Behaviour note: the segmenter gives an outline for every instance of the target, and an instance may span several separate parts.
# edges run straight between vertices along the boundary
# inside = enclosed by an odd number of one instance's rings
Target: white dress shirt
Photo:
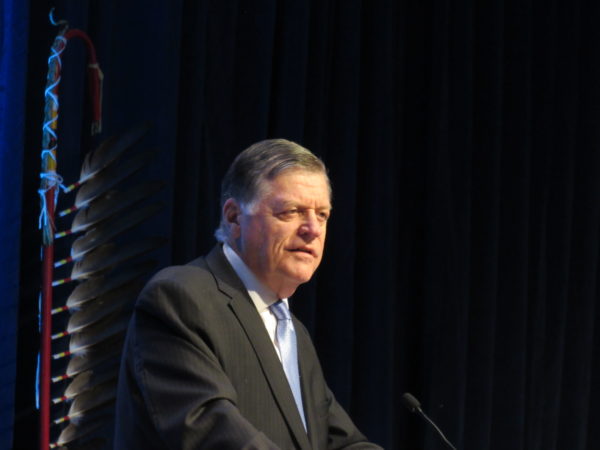
[[[279,300],[275,293],[265,286],[258,280],[236,252],[226,243],[223,246],[225,256],[238,276],[242,281],[262,320],[278,355],[281,361],[281,357],[276,338],[276,332],[277,320],[273,313],[268,309],[271,305]],[[288,305],[288,298],[280,299]]]

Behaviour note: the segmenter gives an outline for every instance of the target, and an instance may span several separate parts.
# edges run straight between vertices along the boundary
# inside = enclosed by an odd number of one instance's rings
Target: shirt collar
[[[258,312],[262,313],[278,300],[277,296],[268,288],[261,283],[252,272],[236,252],[225,242],[223,248],[224,254],[236,273],[243,283]],[[287,299],[282,299],[287,305]]]

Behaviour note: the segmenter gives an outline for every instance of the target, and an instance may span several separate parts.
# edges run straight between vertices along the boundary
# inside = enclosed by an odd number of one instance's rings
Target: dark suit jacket
[[[316,353],[306,329],[295,318],[302,390],[308,433],[304,429],[282,366],[260,316],[240,280],[224,256],[221,246],[217,246],[206,258],[200,258],[185,266],[170,267],[161,271],[149,282],[140,295],[128,331],[124,349],[118,388],[115,439],[115,449],[303,449],[380,448],[367,442],[338,403],[326,385]]]

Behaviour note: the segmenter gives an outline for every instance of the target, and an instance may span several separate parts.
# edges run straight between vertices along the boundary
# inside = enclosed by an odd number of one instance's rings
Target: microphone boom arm
[[[419,401],[410,393],[406,393],[402,395],[402,399],[405,405],[412,413],[416,413],[424,419],[435,429],[438,434],[447,445],[454,450],[458,450],[453,445],[446,437],[439,427],[428,417],[422,409]]]

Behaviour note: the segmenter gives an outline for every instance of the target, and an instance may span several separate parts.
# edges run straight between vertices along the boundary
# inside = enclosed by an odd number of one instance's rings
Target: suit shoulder
[[[214,302],[220,303],[225,300],[213,273],[208,268],[203,258],[200,258],[186,265],[170,266],[162,269],[150,279],[142,290],[138,299],[137,306],[143,308],[152,307],[169,308],[197,309],[201,304],[205,308]]]
[[[208,268],[205,259],[202,257],[196,259],[185,265],[178,265],[165,267],[156,273],[147,284],[159,284],[171,282],[175,284],[187,284],[187,282],[195,281],[195,282],[212,279],[213,275]]]

